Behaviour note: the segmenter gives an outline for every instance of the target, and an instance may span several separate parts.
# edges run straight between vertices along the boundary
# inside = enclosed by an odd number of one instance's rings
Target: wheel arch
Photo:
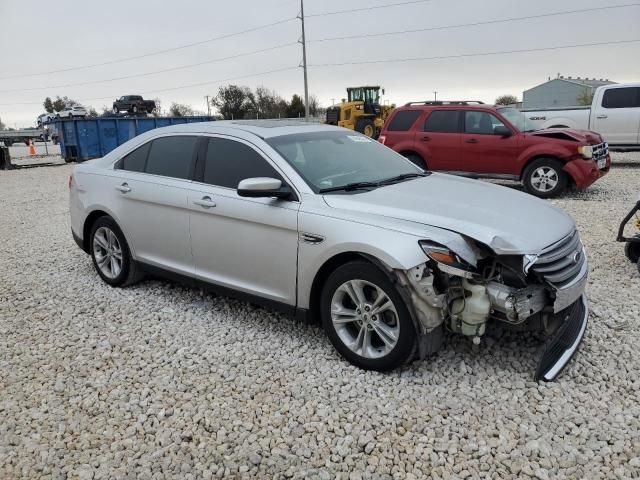
[[[83,250],[88,253],[90,252],[90,238],[91,229],[95,222],[100,218],[106,216],[114,218],[105,211],[101,210],[94,210],[87,216],[83,224]]]

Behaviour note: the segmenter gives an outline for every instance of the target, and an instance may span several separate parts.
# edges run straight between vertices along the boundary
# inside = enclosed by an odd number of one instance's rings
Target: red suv
[[[581,189],[586,188],[609,171],[611,163],[607,145],[599,134],[590,131],[562,129],[537,130],[522,113],[513,108],[492,106],[470,101],[448,102],[433,102],[413,102],[394,110],[386,122],[379,138],[380,142],[402,154],[421,167],[436,171],[444,171],[479,178],[495,178],[521,181],[528,192],[539,197],[546,198],[560,194],[569,184]]]

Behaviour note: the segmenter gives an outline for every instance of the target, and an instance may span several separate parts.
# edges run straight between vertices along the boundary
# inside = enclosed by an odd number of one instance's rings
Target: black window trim
[[[141,174],[153,177],[164,178],[188,182],[193,181],[196,165],[199,149],[199,145],[201,134],[197,133],[181,132],[177,132],[157,136],[147,140],[146,142],[143,142],[130,150],[116,161],[113,166],[114,170],[120,170],[136,174]],[[174,177],[150,173],[146,172],[150,151],[151,153],[152,142],[159,139],[168,137],[198,137],[196,143],[189,167],[187,178]],[[124,158],[138,149],[149,144],[149,146],[144,165],[144,171],[140,172],[122,169],[122,163]]]
[[[418,122],[424,114],[424,110],[423,109],[412,107],[414,108],[404,108],[398,109],[387,121],[389,126],[383,126],[383,128],[389,132],[400,133],[406,132],[410,132],[415,130],[416,125],[419,125]],[[404,112],[418,112],[418,115],[406,130],[390,130],[391,125],[398,115]]]
[[[613,110],[629,108],[640,108],[640,87],[628,86],[616,86],[618,87],[613,87],[605,89],[602,95],[602,98],[600,104],[600,108],[609,110]],[[627,107],[612,107],[604,105],[607,93],[613,90],[621,90],[623,89],[630,89],[635,91],[635,105]]]
[[[461,110],[462,113],[460,121],[461,125],[461,133],[465,135],[474,135],[497,136],[501,136],[494,133],[470,132],[466,132],[466,115],[468,112],[481,113],[485,113],[489,115],[493,116],[498,120],[506,127],[513,132],[511,126],[501,118],[495,112],[483,110],[471,109],[466,110]]]
[[[459,134],[464,133],[464,115],[462,115],[466,110],[458,108],[434,108],[429,110],[427,115],[422,123],[421,132],[435,134]],[[435,132],[426,130],[426,124],[429,119],[431,114],[439,111],[452,111],[458,113],[458,123],[456,132]]]
[[[196,184],[204,185],[208,187],[223,189],[234,192],[237,196],[237,188],[225,187],[204,182],[204,171],[205,163],[208,151],[209,139],[214,138],[220,138],[241,143],[252,149],[261,157],[282,177],[283,181],[292,191],[292,196],[285,201],[300,202],[300,193],[295,185],[276,163],[261,149],[258,146],[244,138],[226,134],[218,133],[211,133],[209,134],[200,134],[200,142],[196,149],[197,155],[194,167],[194,173],[191,180]],[[245,200],[251,200],[247,198],[242,198]]]

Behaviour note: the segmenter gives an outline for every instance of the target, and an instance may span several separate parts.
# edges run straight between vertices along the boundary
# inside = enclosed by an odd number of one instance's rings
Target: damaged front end
[[[588,310],[584,294],[588,268],[586,255],[577,231],[535,255],[496,255],[488,248],[473,243],[476,264],[469,263],[469,256],[463,259],[445,246],[426,241],[419,243],[430,260],[409,270],[395,272],[399,282],[408,297],[423,337],[428,338],[431,332],[440,332],[442,326],[450,331],[471,337],[474,343],[479,344],[489,321],[497,321],[519,330],[540,330],[549,338],[535,372],[535,380],[553,381],[576,351],[586,329]],[[420,353],[430,353],[428,347]]]

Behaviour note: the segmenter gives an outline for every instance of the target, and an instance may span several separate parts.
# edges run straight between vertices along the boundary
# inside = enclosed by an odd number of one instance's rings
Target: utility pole
[[[435,91],[433,92],[434,94],[434,101],[437,101],[437,93],[439,92]]]
[[[205,96],[207,104],[207,108],[208,116],[211,116],[210,104],[209,99],[209,95],[207,95]]]
[[[303,59],[304,84],[305,108],[305,120],[309,121],[309,107],[308,84],[307,70],[306,49],[305,29],[304,10],[304,0],[300,0],[301,9],[299,17],[298,17],[301,21],[302,32],[301,43],[302,43]]]

